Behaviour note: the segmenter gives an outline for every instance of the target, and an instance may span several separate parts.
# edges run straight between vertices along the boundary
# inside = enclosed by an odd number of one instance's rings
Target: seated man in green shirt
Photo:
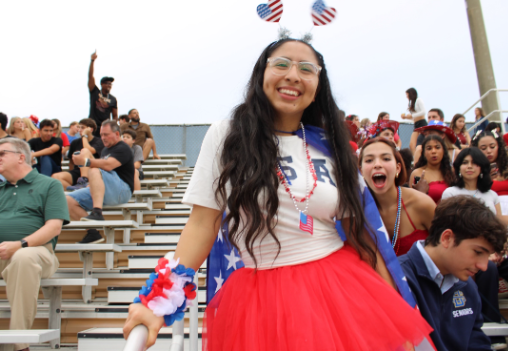
[[[22,330],[31,329],[37,310],[37,301],[40,285],[40,279],[52,276],[59,266],[58,260],[54,253],[54,249],[63,224],[67,224],[69,220],[69,214],[66,199],[61,184],[56,180],[38,173],[31,165],[31,150],[25,141],[15,138],[0,139],[0,174],[6,178],[6,182],[0,183],[0,273],[6,283],[7,296],[11,308],[10,329]],[[6,347],[14,351],[28,350],[28,344],[13,344]]]

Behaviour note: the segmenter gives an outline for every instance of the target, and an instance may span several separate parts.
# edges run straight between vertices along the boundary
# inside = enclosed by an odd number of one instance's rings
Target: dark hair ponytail
[[[418,94],[415,88],[409,88],[406,92],[408,95],[409,101],[408,108],[409,106],[409,111],[414,112],[416,111],[415,108],[416,101],[418,97]]]

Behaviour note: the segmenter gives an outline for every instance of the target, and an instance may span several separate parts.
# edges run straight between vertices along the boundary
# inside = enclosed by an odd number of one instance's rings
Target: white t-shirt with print
[[[495,206],[500,203],[499,197],[498,197],[497,193],[491,190],[487,191],[488,192],[483,193],[478,190],[469,190],[464,188],[460,188],[456,186],[450,187],[445,190],[442,195],[442,200],[453,196],[462,195],[468,195],[479,199],[496,215],[496,210]]]
[[[277,257],[278,246],[271,236],[266,236],[263,240],[257,239],[254,246],[254,253],[256,257],[258,269],[266,269],[309,262],[328,256],[343,246],[343,242],[338,235],[335,226],[335,220],[338,210],[338,194],[332,168],[331,159],[324,156],[321,152],[309,145],[308,149],[318,177],[317,186],[310,200],[307,214],[313,217],[313,234],[303,231],[299,227],[299,213],[296,209],[291,198],[285,190],[282,184],[278,187],[279,205],[277,220],[277,224],[274,231],[281,245],[280,252]],[[230,121],[224,120],[212,124],[205,137],[201,149],[191,180],[182,202],[191,205],[197,205],[219,210],[221,206],[217,204],[215,197],[217,182],[221,172],[220,159],[224,140],[227,134]],[[291,183],[290,187],[292,192],[298,199],[305,196],[307,178],[310,188],[314,181],[306,169],[307,162],[302,139],[294,135],[278,136],[281,157],[280,164]],[[246,249],[242,238],[239,243],[241,257],[246,267],[254,268],[255,264]],[[305,202],[298,205],[302,211],[305,207]]]

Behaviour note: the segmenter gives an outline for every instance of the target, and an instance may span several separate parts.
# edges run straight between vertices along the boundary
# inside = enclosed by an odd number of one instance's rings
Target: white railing
[[[145,347],[148,335],[148,329],[143,325],[136,325],[132,330],[129,336],[123,351],[143,351]]]
[[[499,94],[501,92],[508,92],[508,89],[490,89],[463,113],[463,115],[464,115],[472,109],[476,107],[477,104],[486,98],[489,94],[494,92],[497,94],[497,98],[499,109],[491,112],[486,116],[474,123],[475,124],[466,131],[469,132],[475,128],[484,121],[489,119],[493,114],[498,113],[502,114],[503,113],[508,113],[508,110],[502,110],[501,105],[501,100]],[[501,117],[501,122],[500,120],[502,130],[502,134],[504,134],[505,133],[504,122]]]
[[[193,303],[189,308],[189,351],[198,351],[199,334],[198,325],[199,321],[198,304],[198,297],[197,295]],[[132,329],[123,351],[143,351],[148,337],[148,329],[143,325],[138,325]],[[172,339],[170,351],[184,351],[184,319],[177,321],[172,325]],[[198,287],[198,272],[194,276],[194,282]]]

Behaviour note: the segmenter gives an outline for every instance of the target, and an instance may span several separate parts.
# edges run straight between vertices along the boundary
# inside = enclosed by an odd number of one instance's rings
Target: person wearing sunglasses
[[[0,172],[8,181],[0,183],[0,272],[6,284],[6,291],[11,311],[10,324],[10,329],[17,330],[26,330],[32,328],[37,308],[37,299],[39,295],[40,279],[51,277],[59,266],[58,259],[53,252],[63,225],[69,223],[69,214],[63,189],[58,181],[38,173],[37,169],[32,169],[31,160],[31,150],[25,141],[15,138],[2,138],[0,142]],[[13,350],[28,350],[28,344],[14,344]]]
[[[356,157],[351,151],[349,130],[334,99],[323,56],[308,43],[294,39],[282,39],[267,46],[257,60],[248,84],[244,102],[236,107],[230,119],[213,123],[205,136],[192,178],[182,202],[193,205],[193,210],[183,231],[174,256],[181,264],[194,270],[200,267],[217,241],[227,240],[238,249],[244,265],[241,269],[234,251],[228,280],[223,284],[224,275],[210,276],[216,295],[208,304],[205,315],[207,333],[203,333],[203,343],[208,351],[311,350],[391,350],[422,341],[431,330],[423,319],[399,294],[390,275],[386,275],[384,259],[376,254],[370,235],[363,229],[368,220],[365,216],[360,193],[367,190],[358,172]],[[147,347],[151,346],[165,321],[162,315],[144,306],[149,304],[131,304],[124,330],[126,338],[135,325],[146,324],[149,330]],[[230,230],[218,236],[223,213]]]

